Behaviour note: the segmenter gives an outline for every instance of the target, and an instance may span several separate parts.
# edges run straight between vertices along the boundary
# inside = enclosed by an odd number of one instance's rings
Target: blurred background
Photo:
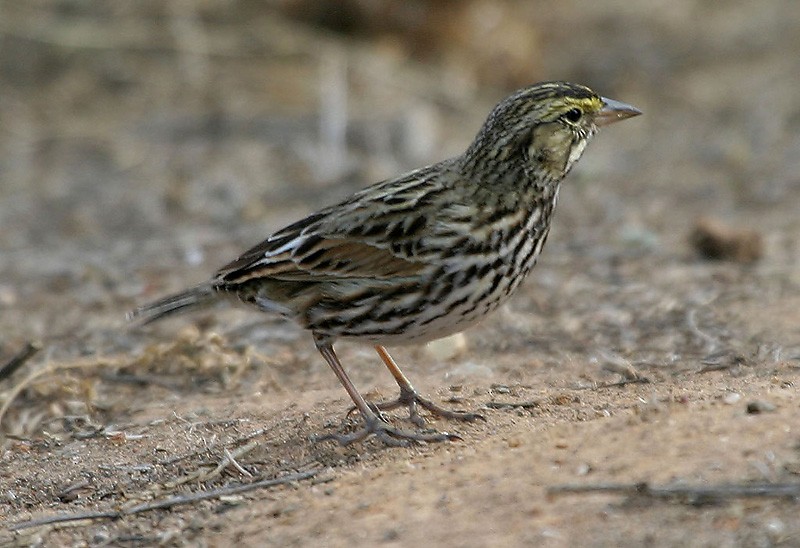
[[[204,280],[220,265],[289,222],[373,182],[462,152],[476,133],[490,108],[515,88],[540,80],[569,79],[641,108],[646,115],[602,132],[564,186],[552,236],[537,272],[508,314],[525,313],[526,323],[513,322],[518,339],[501,341],[511,324],[502,314],[474,334],[477,348],[524,350],[559,361],[565,349],[583,353],[599,348],[665,363],[683,351],[708,351],[696,334],[668,331],[684,321],[689,310],[716,300],[730,308],[700,309],[707,322],[740,334],[742,341],[771,330],[757,345],[799,344],[794,316],[768,311],[797,299],[800,179],[800,4],[794,0],[436,0],[340,0],[321,2],[306,0],[8,0],[0,2],[0,359],[6,359],[30,340],[56,341],[48,357],[137,350],[143,335],[123,329],[125,311],[144,301]],[[722,263],[706,262],[702,238],[734,241]],[[215,315],[194,320],[226,333],[233,329]],[[313,359],[311,342],[294,334]]]
[[[546,488],[557,483],[643,486],[797,482],[800,310],[800,1],[784,0],[0,0],[0,523],[85,511],[131,508],[130,504],[236,482],[320,466],[319,484],[290,485],[280,491],[227,497],[122,519],[56,524],[0,535],[14,545],[310,545],[316,545],[741,546],[798,545],[797,507],[790,499],[715,501],[703,494],[660,501],[631,495],[554,496]],[[519,86],[555,78],[575,81],[640,108],[644,115],[602,130],[564,183],[550,238],[537,266],[510,303],[459,338],[391,351],[415,385],[436,401],[486,414],[477,424],[430,423],[465,436],[452,445],[385,451],[369,441],[342,448],[308,439],[341,427],[349,401],[306,334],[272,317],[236,310],[206,311],[142,329],[127,326],[124,314],[135,306],[207,279],[217,268],[284,225],[374,182],[462,152],[494,104]],[[355,383],[371,401],[393,397],[396,387],[370,347],[343,343],[336,350]]]

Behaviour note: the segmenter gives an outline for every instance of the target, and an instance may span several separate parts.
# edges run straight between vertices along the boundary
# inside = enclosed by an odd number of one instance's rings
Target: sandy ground
[[[800,4],[791,0],[632,2],[614,1],[408,3],[407,13],[375,1],[375,12],[348,11],[356,28],[326,13],[309,12],[305,2],[76,2],[0,2],[0,367],[32,343],[42,349],[0,379],[0,544],[6,545],[481,546],[800,546],[800,398],[800,201]],[[640,107],[646,115],[602,131],[563,187],[553,231],[539,265],[511,304],[454,342],[392,351],[419,389],[448,406],[479,411],[487,420],[468,424],[429,418],[428,426],[461,436],[462,440],[390,449],[372,440],[343,447],[313,437],[348,427],[348,399],[305,334],[278,320],[235,310],[208,311],[146,328],[127,327],[123,314],[135,305],[201,281],[222,264],[279,227],[366,184],[457,153],[470,141],[491,106],[517,84],[563,77]],[[373,400],[393,397],[395,386],[371,348],[342,343],[339,355],[358,386]],[[708,260],[691,242],[696,226],[722,237],[714,222],[731,229],[735,250],[724,260]],[[391,421],[411,428],[400,411]]]

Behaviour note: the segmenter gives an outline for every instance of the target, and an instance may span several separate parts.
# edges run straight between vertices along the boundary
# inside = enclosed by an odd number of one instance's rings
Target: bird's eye
[[[569,122],[575,123],[579,121],[582,116],[582,111],[578,108],[573,108],[565,113],[564,116]]]

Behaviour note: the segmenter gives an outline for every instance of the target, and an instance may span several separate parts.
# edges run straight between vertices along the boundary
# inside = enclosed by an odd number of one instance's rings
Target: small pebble
[[[776,407],[772,403],[762,400],[755,400],[747,403],[746,410],[748,414],[757,414],[770,412],[775,411]]]
[[[245,502],[245,498],[240,495],[222,495],[217,499],[221,502],[229,506],[237,506],[242,504]]]
[[[728,405],[733,405],[737,403],[741,400],[742,396],[740,394],[736,393],[727,393],[723,398],[722,402]]]
[[[453,359],[457,357],[465,351],[467,347],[467,341],[463,333],[458,333],[449,337],[429,342],[425,347],[428,354],[438,361],[445,361]]]
[[[775,518],[770,519],[766,522],[765,527],[768,533],[771,535],[779,537],[785,533],[786,527],[784,523],[779,518],[775,517]]]
[[[110,542],[111,536],[109,532],[104,529],[96,530],[92,538],[92,544],[97,545],[105,545]]]
[[[575,471],[576,475],[580,476],[584,476],[590,473],[591,471],[591,466],[587,463],[583,463],[579,464]]]
[[[460,379],[487,377],[491,377],[494,373],[492,369],[485,365],[472,362],[466,362],[455,367],[446,373],[445,377],[449,379],[455,378]]]
[[[717,219],[701,218],[696,221],[693,229],[689,237],[690,243],[695,250],[704,258],[712,260],[727,260],[742,263],[751,263],[760,259],[764,252],[764,245],[761,233],[751,229],[743,228],[737,225],[729,225]]]

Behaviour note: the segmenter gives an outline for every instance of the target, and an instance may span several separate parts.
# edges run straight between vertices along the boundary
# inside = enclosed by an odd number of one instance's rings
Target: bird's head
[[[521,89],[497,105],[489,116],[475,140],[464,155],[466,164],[485,173],[495,172],[495,176],[507,173],[511,178],[521,168],[529,178],[536,182],[549,183],[560,181],[581,156],[588,142],[597,131],[598,127],[641,114],[635,107],[600,96],[585,86],[564,82],[545,82]]]

